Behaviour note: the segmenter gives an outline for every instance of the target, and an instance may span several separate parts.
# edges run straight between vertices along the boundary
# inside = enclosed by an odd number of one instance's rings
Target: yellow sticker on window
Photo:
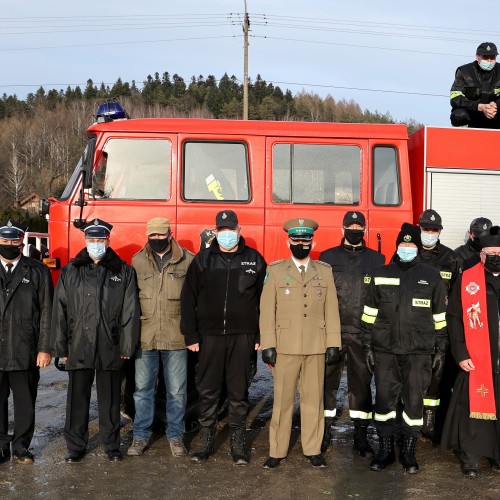
[[[412,305],[415,307],[430,307],[431,305],[431,301],[430,299],[426,299],[414,298],[412,300]]]

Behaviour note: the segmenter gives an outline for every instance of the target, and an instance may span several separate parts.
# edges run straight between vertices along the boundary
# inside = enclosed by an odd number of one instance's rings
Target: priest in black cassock
[[[500,472],[500,347],[499,340],[500,294],[500,226],[494,226],[480,238],[482,249],[480,255],[481,261],[458,277],[451,294],[447,310],[447,322],[452,354],[460,368],[447,416],[441,442],[443,449],[452,449],[461,462],[461,469],[464,476],[473,478],[479,476],[479,462],[482,457],[487,458],[493,470]]]

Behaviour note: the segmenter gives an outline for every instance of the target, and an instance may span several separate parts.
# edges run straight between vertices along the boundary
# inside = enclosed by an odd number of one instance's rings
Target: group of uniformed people
[[[337,407],[336,395],[344,366],[348,366],[349,412],[354,424],[353,445],[361,457],[373,456],[371,470],[380,471],[395,461],[395,442],[400,446],[399,461],[407,473],[419,472],[414,450],[421,433],[436,442],[453,449],[461,461],[463,474],[469,477],[477,477],[479,457],[488,456],[493,470],[500,470],[498,417],[500,365],[497,298],[500,294],[500,228],[484,217],[472,220],[468,241],[454,252],[440,243],[441,217],[433,209],[422,212],[418,226],[404,223],[396,239],[396,252],[387,266],[383,255],[366,247],[364,214],[351,210],[344,215],[340,245],[322,252],[318,261],[310,258],[318,223],[306,218],[291,219],[283,224],[290,258],[266,264],[261,254],[246,244],[235,211],[225,209],[217,214],[213,239],[195,256],[180,246],[172,235],[169,220],[159,217],[149,220],[146,227],[147,242],[128,266],[109,246],[112,226],[99,218],[84,224],[85,246],[61,272],[54,294],[47,268],[21,254],[25,227],[12,220],[0,224],[1,337],[0,344],[0,463],[13,456],[20,463],[34,462],[29,448],[34,429],[34,408],[40,367],[49,366],[52,355],[64,360],[69,379],[64,435],[68,446],[68,464],[83,460],[88,440],[90,389],[96,377],[100,435],[110,462],[123,460],[120,448],[120,373],[124,360],[135,358],[135,408],[133,441],[126,454],[139,457],[147,448],[152,432],[155,390],[161,361],[166,392],[167,437],[174,457],[188,454],[183,439],[187,389],[187,349],[198,353],[196,384],[198,392],[199,442],[190,459],[201,464],[212,454],[221,394],[227,394],[231,457],[235,465],[246,465],[249,461],[245,440],[249,385],[255,372],[257,349],[274,373],[274,402],[269,434],[269,455],[263,468],[274,469],[287,457],[297,386],[300,396],[302,451],[314,468],[327,466],[323,455],[331,442]],[[8,435],[7,400],[11,390],[14,397],[15,436]],[[375,455],[368,439],[368,425],[374,419],[380,445]],[[375,382],[375,406],[372,400],[372,374]],[[459,390],[452,391],[457,370]]]

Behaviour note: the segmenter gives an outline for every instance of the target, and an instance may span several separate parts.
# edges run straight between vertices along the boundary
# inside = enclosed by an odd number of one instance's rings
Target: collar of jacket
[[[244,237],[240,235],[239,241],[238,244],[238,248],[236,252],[224,252],[220,250],[217,238],[214,238],[208,248],[208,250],[215,253],[224,254],[237,254],[242,252],[246,246]]]
[[[169,261],[170,263],[174,264],[180,261],[184,257],[184,252],[176,240],[172,237],[171,241],[172,251],[172,255]],[[148,257],[154,258],[152,249],[148,242],[145,244],[144,249]]]
[[[427,249],[426,247],[422,246],[422,249],[420,253],[427,252],[432,252],[438,254],[439,254],[440,250],[439,251],[440,244],[440,240],[438,240],[435,246],[431,249]]]
[[[401,270],[405,271],[417,266],[421,263],[421,260],[418,254],[416,258],[409,262],[404,262],[400,259],[399,255],[396,254],[394,260],[398,266]]]
[[[96,264],[110,270],[116,276],[121,270],[122,266],[122,262],[119,256],[112,249],[108,247],[105,256]],[[91,264],[94,262],[90,257],[86,248],[83,248],[75,257],[71,262],[75,267],[80,267]]]
[[[349,244],[345,242],[345,236],[341,241],[341,245],[343,249],[349,253],[353,253],[360,252],[365,250],[366,246],[365,240],[363,239],[360,246],[354,246]]]

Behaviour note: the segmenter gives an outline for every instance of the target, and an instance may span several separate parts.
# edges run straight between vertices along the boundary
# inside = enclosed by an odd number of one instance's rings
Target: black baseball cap
[[[434,210],[428,209],[423,212],[420,216],[419,221],[419,226],[424,229],[432,229],[441,230],[443,229],[441,216]]]
[[[484,217],[480,217],[473,220],[470,225],[470,231],[475,235],[473,236],[479,237],[483,232],[488,231],[489,231],[492,226],[492,221],[489,219]]]
[[[238,227],[238,220],[237,216],[235,212],[231,210],[225,210],[219,212],[216,217],[216,229],[223,227],[234,229],[234,228]]]
[[[498,51],[496,46],[494,43],[490,42],[482,42],[478,47],[476,53],[481,56],[491,55],[496,56],[498,55]]]
[[[343,227],[347,227],[352,224],[358,224],[364,227],[366,224],[364,215],[360,212],[354,211],[349,211],[344,215],[343,222]]]

